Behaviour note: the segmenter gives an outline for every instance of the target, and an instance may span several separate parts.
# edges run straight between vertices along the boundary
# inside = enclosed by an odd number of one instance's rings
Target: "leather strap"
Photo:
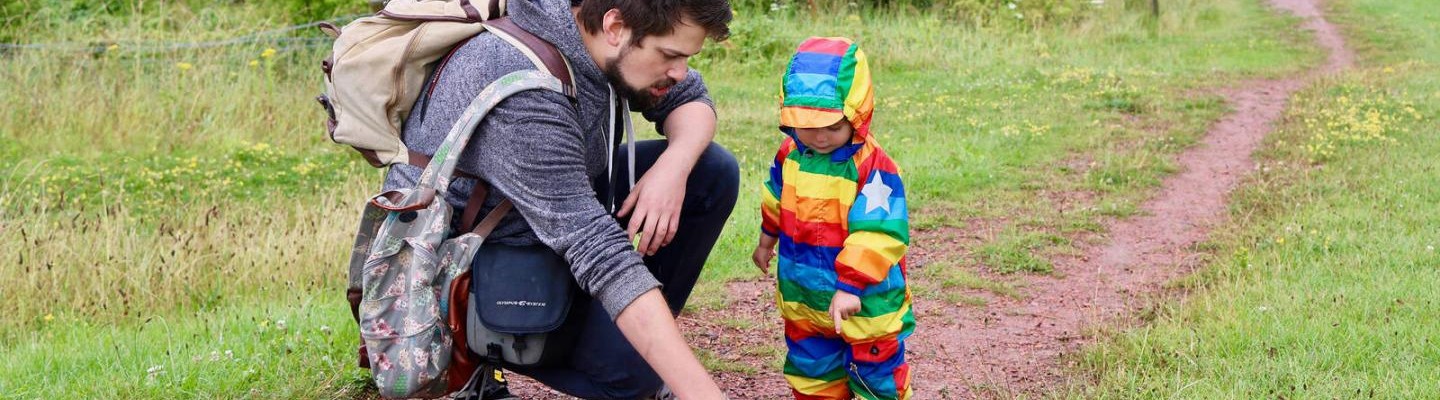
[[[538,58],[547,71],[561,81],[565,94],[573,100],[577,97],[571,72],[567,61],[555,46],[519,27],[507,16],[482,22],[488,28],[497,30],[513,38],[525,47]],[[487,184],[474,175],[457,169],[452,174],[456,177],[475,179],[476,183],[471,192],[461,219],[462,229],[472,226],[488,194],[489,189]],[[486,215],[484,219],[474,226],[474,232],[483,236],[490,233],[513,206],[507,199]],[[456,50],[470,39],[466,39],[451,49],[449,53],[440,60],[431,79],[426,95],[427,99],[432,94],[441,74]],[[426,168],[431,160],[430,156],[411,150],[407,150],[407,164],[421,168]],[[469,1],[461,1],[461,6],[471,18],[479,19],[478,12]],[[488,0],[488,9],[491,16],[499,14],[501,0]],[[361,153],[373,164],[378,164],[378,157],[374,152],[361,149]]]
[[[481,21],[484,19],[481,14],[473,5],[469,0],[461,0],[460,5],[463,11],[466,13],[467,17],[474,21]]]
[[[489,187],[483,182],[477,182],[473,189],[467,202],[465,210],[462,215],[460,230],[468,229],[479,236],[486,237],[496,228],[506,213],[513,209],[513,204],[507,199],[503,201],[488,213],[478,224],[473,224],[489,193]]]
[[[424,188],[420,193],[417,199],[407,204],[401,204],[401,202],[406,196],[400,191],[394,190],[386,192],[376,196],[386,198],[390,204],[387,205],[376,202],[372,199],[372,204],[381,209],[388,211],[397,211],[399,212],[419,210],[428,207],[433,202],[436,197],[436,190],[429,188]]]
[[[488,28],[497,30],[513,37],[537,55],[549,73],[561,81],[567,96],[572,98],[576,97],[574,82],[565,58],[553,45],[517,26],[508,16],[484,22]]]
[[[448,51],[445,56],[441,58],[432,75],[429,79],[430,84],[426,91],[426,105],[428,109],[429,98],[433,96],[434,91],[444,70],[455,53],[459,49],[469,42],[473,36],[459,42]]]
[[[499,204],[490,212],[486,216],[471,232],[481,236],[486,237],[496,228],[505,215],[513,208],[513,204],[507,199]]]
[[[487,15],[492,18],[500,15],[502,11],[501,10],[501,0],[489,0],[488,3],[488,9],[489,13]]]
[[[462,215],[459,227],[461,231],[471,229],[474,225],[480,209],[488,195],[489,189],[485,182],[478,182],[473,186]]]
[[[475,370],[479,368],[482,361],[480,357],[469,350],[465,332],[467,328],[467,312],[470,302],[469,297],[471,285],[471,272],[469,268],[465,268],[463,272],[451,281],[450,292],[450,306],[445,320],[456,337],[453,342],[450,368],[446,373],[448,384],[448,390],[453,392],[464,390]]]

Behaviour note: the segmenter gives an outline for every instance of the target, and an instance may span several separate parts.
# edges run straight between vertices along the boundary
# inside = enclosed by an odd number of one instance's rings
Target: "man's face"
[[[632,45],[627,35],[617,56],[606,60],[603,66],[605,74],[620,95],[627,99],[634,110],[646,110],[657,104],[673,85],[684,79],[688,71],[688,59],[700,51],[706,36],[706,31],[686,18],[677,25],[671,34],[663,36],[652,35],[644,38],[638,43]]]

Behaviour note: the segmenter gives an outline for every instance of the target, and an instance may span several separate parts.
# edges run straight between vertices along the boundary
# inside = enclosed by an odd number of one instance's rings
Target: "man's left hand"
[[[637,234],[643,232],[642,237],[635,250],[646,255],[652,255],[662,247],[669,244],[674,237],[677,230],[685,193],[689,168],[675,168],[662,165],[663,158],[644,174],[624,201],[617,215],[623,218],[632,213],[627,229],[630,240],[634,240]]]
[[[711,106],[703,102],[691,102],[678,107],[670,113],[664,124],[664,130],[667,134],[667,146],[657,160],[640,178],[623,203],[617,215],[622,218],[630,216],[627,232],[632,243],[639,232],[644,233],[636,248],[642,254],[651,255],[671,242],[677,230],[686,191],[686,183],[692,169],[713,138],[716,125],[715,114]]]

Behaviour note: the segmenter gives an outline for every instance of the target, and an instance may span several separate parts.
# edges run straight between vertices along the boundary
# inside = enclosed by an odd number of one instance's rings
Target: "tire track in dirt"
[[[1106,223],[1108,234],[1102,244],[1081,246],[1081,256],[1054,260],[1055,274],[1005,278],[1019,282],[1022,298],[981,295],[990,302],[983,306],[958,306],[937,298],[915,298],[919,326],[909,345],[916,399],[957,398],[1010,398],[1022,394],[1037,395],[1065,383],[1060,356],[1076,351],[1091,338],[1088,330],[1107,325],[1134,325],[1136,314],[1165,294],[1162,285],[1193,270],[1198,260],[1194,245],[1205,239],[1213,227],[1224,221],[1226,200],[1241,178],[1254,168],[1251,155],[1282,115],[1291,95],[1318,77],[1348,69],[1356,59],[1336,27],[1324,19],[1319,0],[1270,0],[1271,6],[1304,19],[1302,27],[1314,33],[1315,41],[1329,53],[1325,64],[1309,72],[1281,79],[1251,80],[1220,90],[1232,110],[1209,128],[1200,144],[1181,153],[1176,160],[1183,172],[1167,178],[1155,195],[1142,206],[1142,216]],[[771,281],[730,283],[731,304],[725,308],[681,316],[682,330],[694,347],[726,366],[714,372],[722,387],[735,399],[778,399],[791,397],[777,366],[784,349]],[[980,234],[947,228],[916,232],[912,256],[911,285],[926,284],[917,272],[927,261],[964,253]],[[522,378],[512,385],[523,398],[566,398]],[[987,271],[972,272],[993,277]]]

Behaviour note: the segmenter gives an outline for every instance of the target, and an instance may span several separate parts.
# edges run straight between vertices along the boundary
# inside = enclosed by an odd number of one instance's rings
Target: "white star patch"
[[[871,174],[869,181],[860,192],[866,196],[866,205],[865,212],[868,213],[877,208],[883,208],[886,212],[890,212],[890,196],[893,190],[882,181],[884,180],[877,177],[881,174],[878,171]]]

